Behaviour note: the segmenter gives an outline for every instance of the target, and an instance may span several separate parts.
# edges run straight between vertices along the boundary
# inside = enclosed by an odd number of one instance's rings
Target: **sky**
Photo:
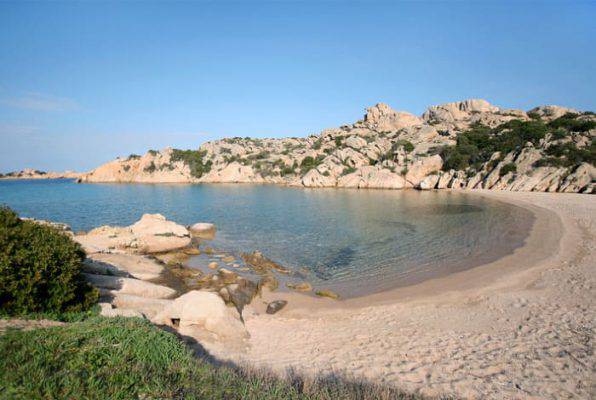
[[[596,110],[596,2],[463,2],[350,2],[334,1],[288,2],[216,2],[55,3],[0,2],[0,173],[27,168],[46,170],[88,170],[116,157],[169,146],[196,149],[205,141],[231,136],[273,137],[304,136],[361,119],[367,107],[383,101],[396,109],[421,114],[428,106],[471,98],[483,98],[500,107],[527,109],[544,104],[557,104],[584,110]]]

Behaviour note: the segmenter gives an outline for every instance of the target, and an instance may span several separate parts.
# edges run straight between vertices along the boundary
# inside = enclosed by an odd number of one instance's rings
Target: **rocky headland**
[[[26,179],[78,179],[84,174],[72,171],[57,172],[49,171],[43,171],[32,169],[23,169],[25,170],[9,172],[4,174],[0,172],[0,179],[17,179],[21,180]]]
[[[367,109],[364,118],[352,124],[325,130],[318,134],[300,138],[269,139],[229,138],[205,143],[197,150],[182,150],[167,148],[160,151],[150,150],[144,155],[133,155],[110,162],[80,176],[79,182],[211,183],[269,183],[307,187],[331,187],[397,189],[481,189],[521,191],[593,193],[596,189],[596,151],[593,141],[596,130],[596,114],[557,106],[541,106],[528,111],[500,108],[483,100],[473,99],[430,107],[420,116],[395,110],[381,103]]]

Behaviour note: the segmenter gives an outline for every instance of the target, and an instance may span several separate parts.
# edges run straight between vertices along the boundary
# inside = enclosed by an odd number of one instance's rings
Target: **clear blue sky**
[[[470,98],[484,98],[499,106],[526,109],[542,104],[558,104],[586,110],[596,110],[596,2],[460,2],[440,3],[360,2],[244,3],[135,3],[121,4],[0,3],[0,172],[30,167],[49,170],[89,169],[113,158],[165,147],[196,148],[204,141],[229,136],[301,136],[360,119],[366,107],[381,101],[395,108],[420,114],[430,105]]]

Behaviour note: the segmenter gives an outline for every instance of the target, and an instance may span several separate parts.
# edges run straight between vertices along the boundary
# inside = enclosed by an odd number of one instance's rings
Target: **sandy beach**
[[[214,354],[219,357],[283,372],[290,368],[308,374],[336,373],[395,385],[410,391],[431,395],[447,394],[467,398],[521,399],[530,398],[593,398],[595,392],[593,339],[596,316],[594,237],[596,202],[594,197],[586,195],[488,191],[472,191],[477,194],[524,207],[532,211],[536,218],[531,232],[524,245],[512,254],[492,263],[416,285],[372,295],[343,301],[322,300],[291,293],[271,293],[254,303],[254,313],[245,313],[246,326],[250,334],[249,347],[246,352]],[[272,316],[263,313],[261,303],[275,299],[289,299],[287,308]]]

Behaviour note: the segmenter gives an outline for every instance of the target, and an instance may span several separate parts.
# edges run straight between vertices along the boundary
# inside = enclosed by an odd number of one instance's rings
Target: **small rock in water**
[[[234,283],[238,279],[238,275],[234,272],[226,269],[225,268],[221,268],[218,272],[219,275],[224,283],[227,284]]]
[[[286,306],[288,302],[285,300],[277,300],[268,304],[266,311],[267,314],[275,314]]]
[[[261,275],[269,273],[272,270],[285,274],[289,274],[290,270],[278,264],[264,256],[258,251],[251,253],[245,253],[241,255],[246,264],[250,265],[256,273]]]
[[[217,269],[218,267],[218,263],[216,262],[211,262],[208,264],[208,268],[213,269]]]
[[[287,287],[293,290],[304,292],[312,291],[312,286],[307,282],[297,283],[299,284],[286,283]]]
[[[187,255],[198,255],[201,253],[199,249],[192,247],[190,247],[183,250],[183,253]]]
[[[259,282],[259,286],[268,288],[270,291],[274,291],[278,288],[279,284],[278,280],[272,275],[264,275]]]
[[[222,261],[226,263],[231,263],[235,261],[235,258],[232,256],[227,256],[222,258]]]
[[[316,295],[322,297],[327,297],[336,300],[337,300],[341,297],[338,294],[330,290],[325,289],[323,290],[318,290],[316,293]]]
[[[211,240],[215,237],[216,229],[215,225],[211,223],[196,223],[188,228],[192,236],[201,238]]]

